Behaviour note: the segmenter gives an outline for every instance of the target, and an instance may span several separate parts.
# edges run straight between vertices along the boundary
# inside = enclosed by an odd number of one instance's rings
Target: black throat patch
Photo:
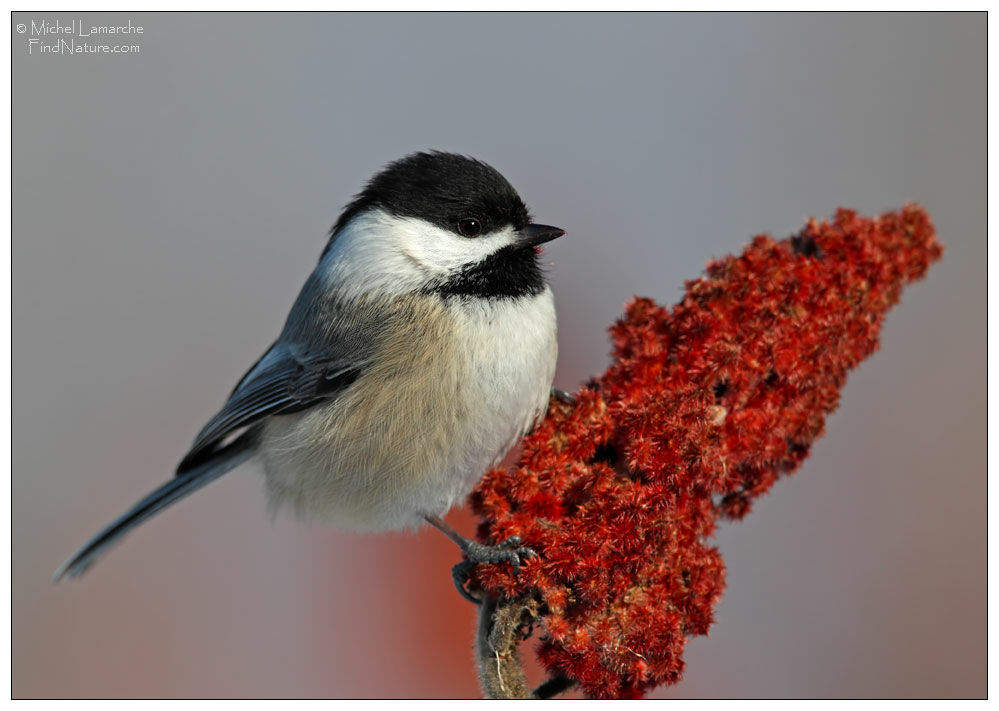
[[[540,294],[545,288],[544,275],[533,246],[509,245],[498,250],[480,262],[467,267],[443,280],[427,287],[423,292],[438,294],[446,299],[456,297],[472,297],[502,299],[509,299]]]

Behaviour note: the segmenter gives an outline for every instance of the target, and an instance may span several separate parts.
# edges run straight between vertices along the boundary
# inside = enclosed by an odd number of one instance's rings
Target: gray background
[[[672,304],[709,258],[738,250],[756,232],[787,236],[809,215],[828,216],[841,204],[870,214],[917,199],[930,210],[948,253],[887,318],[881,351],[853,373],[825,436],[797,476],[779,483],[743,523],[722,526],[717,539],[728,565],[728,586],[710,635],[688,645],[686,680],[658,695],[690,697],[861,697],[984,696],[986,692],[986,266],[986,23],[984,14],[884,15],[290,15],[119,15],[145,27],[138,56],[28,56],[22,34],[13,39],[13,696],[476,696],[470,650],[474,612],[450,588],[448,569],[458,552],[437,532],[363,536],[266,517],[262,488],[253,466],[227,478],[143,527],[80,582],[52,585],[56,565],[99,527],[168,476],[198,428],[276,334],[340,207],[384,162],[421,148],[466,152],[492,163],[517,187],[540,219],[570,232],[547,251],[561,320],[558,384],[569,389],[607,365],[607,327],[634,293]],[[470,532],[473,521],[460,511],[450,520]],[[115,19],[80,13],[86,25]],[[17,12],[14,23],[44,18]]]

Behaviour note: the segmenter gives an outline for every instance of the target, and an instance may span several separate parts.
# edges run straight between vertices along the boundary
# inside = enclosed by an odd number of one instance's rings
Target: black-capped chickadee
[[[115,541],[143,521],[255,456],[263,465],[270,509],[291,508],[298,517],[363,530],[401,529],[431,522],[459,544],[470,563],[506,560],[515,564],[530,551],[511,542],[489,547],[464,538],[439,518],[467,494],[484,471],[498,462],[546,410],[557,360],[556,321],[553,297],[539,262],[540,245],[565,234],[558,228],[532,223],[527,208],[509,182],[487,163],[442,151],[414,154],[392,163],[375,176],[338,217],[318,264],[299,293],[278,339],[236,385],[222,409],[203,427],[171,480],[144,498],[74,554],[56,573],[56,578],[80,575]]]

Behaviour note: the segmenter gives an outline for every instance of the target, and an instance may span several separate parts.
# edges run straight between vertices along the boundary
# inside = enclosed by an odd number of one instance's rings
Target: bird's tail
[[[174,503],[212,482],[251,457],[254,451],[253,432],[247,432],[198,465],[161,486],[136,503],[133,507],[106,527],[62,564],[54,574],[55,582],[66,576],[75,578],[81,575],[117,541],[132,529]]]

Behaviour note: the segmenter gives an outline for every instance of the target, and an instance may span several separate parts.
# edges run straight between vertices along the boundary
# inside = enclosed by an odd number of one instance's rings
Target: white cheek
[[[413,260],[421,264],[429,271],[433,271],[440,275],[457,271],[463,267],[480,261],[499,249],[513,243],[516,238],[515,232],[508,227],[481,237],[465,238],[451,231],[432,225],[421,220],[411,220],[411,224],[406,226],[408,232],[407,239],[402,241],[402,248]]]
[[[394,216],[380,210],[374,210],[357,217],[341,230],[329,251],[325,254],[317,268],[328,286],[355,295],[374,292],[389,294],[405,294],[418,290],[443,276],[480,261],[499,249],[514,242],[518,235],[509,227],[482,237],[466,238],[417,218]]]

